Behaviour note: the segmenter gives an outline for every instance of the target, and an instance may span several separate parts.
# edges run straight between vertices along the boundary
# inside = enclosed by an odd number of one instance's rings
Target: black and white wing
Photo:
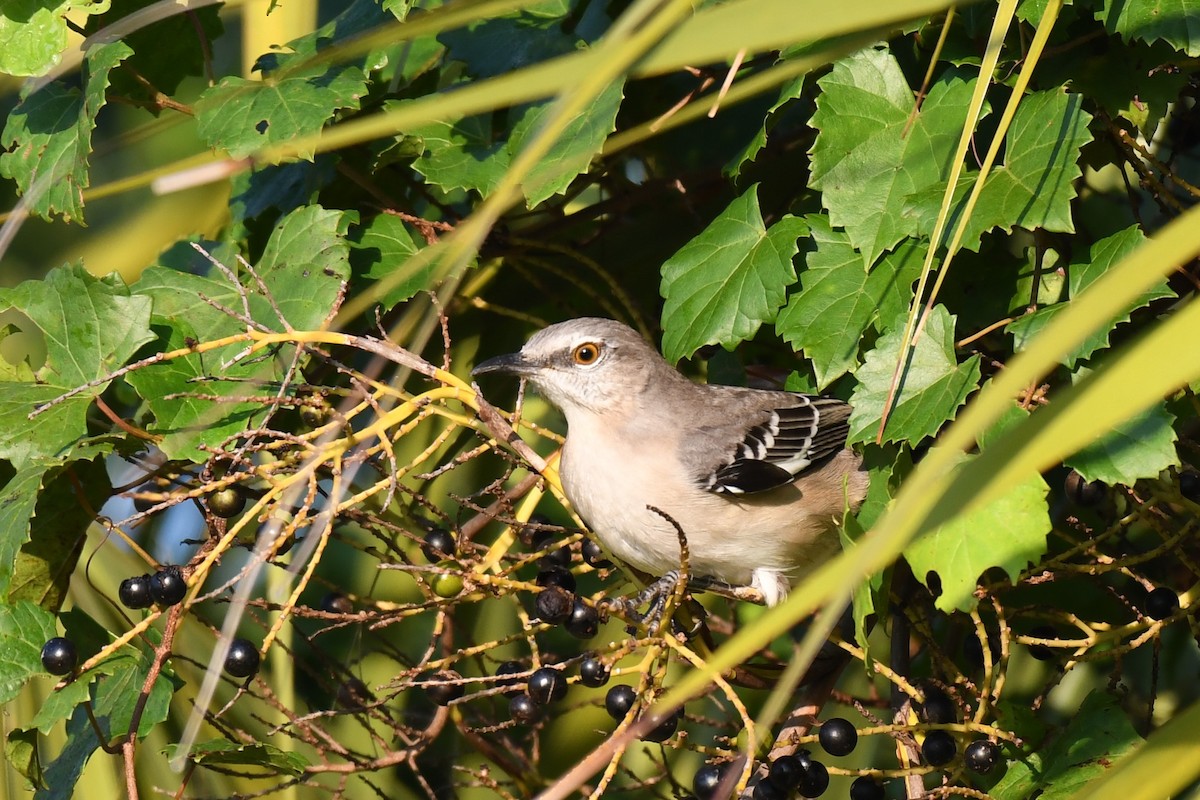
[[[740,428],[734,425],[710,431],[714,434],[727,436],[732,446],[726,458],[709,474],[702,478],[705,490],[727,494],[745,494],[765,491],[793,483],[808,467],[843,449],[848,434],[850,406],[839,400],[810,395],[778,393],[781,400],[792,400],[794,406],[782,402],[751,416],[752,421]]]

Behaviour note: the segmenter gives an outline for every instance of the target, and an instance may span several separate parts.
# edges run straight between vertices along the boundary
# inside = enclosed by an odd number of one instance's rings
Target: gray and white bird
[[[658,508],[677,522],[687,537],[691,576],[758,590],[769,605],[779,603],[795,580],[840,550],[834,526],[845,510],[857,510],[868,488],[860,457],[846,447],[850,406],[841,400],[797,393],[697,384],[678,373],[648,342],[626,325],[609,319],[581,318],[549,326],[532,337],[520,351],[480,363],[471,374],[503,373],[523,377],[566,416],[568,430],[559,468],[564,494],[607,549],[632,567],[659,576],[681,569],[681,550],[676,528],[648,507]]]

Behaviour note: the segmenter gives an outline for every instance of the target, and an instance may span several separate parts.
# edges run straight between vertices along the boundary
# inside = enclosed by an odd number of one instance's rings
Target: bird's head
[[[646,388],[657,377],[666,380],[681,378],[640,335],[623,323],[601,318],[581,318],[552,325],[535,334],[519,352],[490,359],[479,364],[472,372],[473,376],[495,373],[515,375],[528,379],[548,400],[570,417],[575,410],[586,410],[596,413],[617,411]]]

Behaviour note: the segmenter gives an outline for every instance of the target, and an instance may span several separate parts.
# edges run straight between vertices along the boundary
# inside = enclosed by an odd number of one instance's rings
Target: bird
[[[767,606],[780,603],[796,581],[841,550],[835,525],[845,512],[855,512],[865,497],[868,481],[859,455],[846,446],[851,406],[839,399],[795,392],[694,383],[679,372],[647,340],[625,324],[609,319],[585,317],[550,325],[533,335],[519,351],[482,361],[471,375],[506,374],[524,379],[565,416],[567,429],[559,466],[562,490],[574,509],[608,551],[642,573],[676,579],[683,564],[679,531],[686,537],[689,575],[696,582],[756,589]]]

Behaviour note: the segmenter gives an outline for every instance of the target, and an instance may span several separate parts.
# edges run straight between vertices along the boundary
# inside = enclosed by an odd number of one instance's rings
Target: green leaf
[[[1025,761],[1011,763],[1002,780],[988,794],[998,800],[1022,800],[1036,795],[1040,800],[1063,800],[1113,768],[1116,762],[1130,754],[1141,741],[1123,709],[1117,696],[1101,688],[1089,693],[1056,740]]]
[[[1137,226],[1131,226],[1095,243],[1075,259],[1068,268],[1068,292],[1070,298],[1075,299],[1106,272],[1145,241],[1145,237]],[[1112,320],[1111,324],[1096,328],[1081,345],[1063,358],[1062,363],[1073,369],[1080,360],[1090,358],[1096,351],[1109,345],[1109,336],[1116,326],[1130,321],[1130,312],[1148,304],[1154,300],[1176,296],[1164,279],[1130,303],[1125,311]],[[1014,336],[1014,351],[1025,350],[1032,338],[1068,305],[1064,302],[1055,304],[1018,318],[1004,329]]]
[[[44,280],[29,280],[12,289],[0,290],[0,310],[13,307],[28,317],[43,333],[47,352],[45,364],[36,372],[36,382],[8,382],[0,390],[0,456],[18,466],[36,457],[58,457],[64,449],[87,434],[85,415],[88,404],[108,386],[105,382],[57,405],[32,420],[27,418],[37,405],[52,400],[78,386],[100,378],[126,363],[139,347],[154,338],[149,328],[150,302],[144,297],[132,296],[117,275],[96,279],[77,264],[52,270]]]
[[[1191,57],[1200,56],[1200,32],[1196,27],[1197,16],[1200,12],[1200,4],[1193,0],[1137,0],[1130,2],[1111,0],[1101,0],[1095,18],[1102,23],[1106,31],[1117,34],[1126,39],[1138,39],[1148,42],[1162,40]]]
[[[10,602],[21,600],[32,602],[52,612],[57,612],[62,605],[94,515],[111,494],[112,490],[103,459],[73,461],[68,465],[47,470],[41,464],[24,467],[0,493],[0,597],[6,596]]]
[[[909,205],[907,197],[944,185],[949,162],[956,149],[974,84],[965,71],[950,70],[934,83],[914,120],[914,97],[896,59],[886,50],[868,49],[838,61],[831,72],[818,82],[822,89],[812,123],[819,133],[812,149],[812,173],[808,185],[821,190],[833,226],[844,228],[868,265],[907,236],[918,234],[921,222]]]
[[[220,765],[225,766],[254,766],[270,768],[274,772],[297,776],[302,775],[311,762],[299,753],[284,751],[272,745],[264,743],[249,745],[245,745],[221,739],[196,744],[187,756],[193,762],[202,766]],[[169,745],[162,752],[173,759],[178,749],[178,745]]]
[[[1109,485],[1133,485],[1139,478],[1154,478],[1168,467],[1178,465],[1179,461],[1175,445],[1177,438],[1174,428],[1175,416],[1170,413],[1163,402],[1118,426],[1098,441],[1064,460],[1065,464],[1075,469],[1088,481],[1097,480]],[[1072,378],[1077,381],[1091,370],[1084,370]]]
[[[351,248],[350,259],[356,279],[373,283],[391,277],[397,272],[405,273],[404,277],[390,287],[377,301],[385,312],[424,289],[429,288],[428,280],[434,266],[433,262],[427,262],[413,270],[411,258],[419,249],[406,223],[398,217],[388,214],[379,214],[367,223],[355,227],[350,238]]]
[[[1076,194],[1075,183],[1082,173],[1077,163],[1081,147],[1092,140],[1087,126],[1093,117],[1083,110],[1083,97],[1060,90],[1034,93],[1024,99],[1015,115],[1005,142],[1006,163],[990,173],[964,232],[962,247],[978,251],[983,234],[996,228],[1007,231],[1017,228],[1072,233],[1076,230],[1071,215],[1071,202]],[[932,231],[944,190],[939,187],[912,198],[913,210],[923,215],[922,231]],[[962,210],[967,192],[977,174],[963,174],[956,191],[949,229],[953,229]]]
[[[336,176],[336,158],[327,154],[320,154],[312,161],[299,161],[276,165],[267,165],[251,171],[244,171],[233,177],[230,205],[231,220],[239,223],[257,217],[270,209],[275,209],[284,214],[313,201],[320,190],[332,182]]]
[[[820,390],[856,366],[860,339],[869,326],[881,320],[892,320],[906,309],[912,297],[912,284],[918,275],[924,258],[924,248],[911,241],[903,243],[895,252],[888,254],[869,273],[864,267],[861,254],[854,250],[845,232],[831,230],[827,216],[811,215],[805,218],[810,226],[813,246],[805,256],[806,266],[799,276],[800,288],[791,295],[788,303],[776,320],[776,329],[779,335],[813,362]]]
[[[268,303],[262,296],[260,287],[253,281],[248,282],[253,317],[273,330],[285,330],[279,319],[277,309],[295,330],[321,329],[327,322],[343,284],[350,276],[349,256],[350,246],[345,237],[350,224],[357,219],[354,214],[313,205],[299,208],[284,217],[276,227],[256,268],[259,276],[274,299],[274,304]]]
[[[947,421],[953,418],[968,395],[976,388],[980,375],[979,356],[972,356],[960,365],[954,356],[954,319],[943,306],[937,305],[932,310],[908,362],[882,441],[917,443],[936,432]],[[854,407],[850,420],[850,442],[874,441],[899,359],[903,325],[899,324],[880,338],[855,375],[859,382],[851,401]]]
[[[54,616],[49,612],[26,600],[8,604],[0,604],[0,703],[6,703],[16,697],[27,682],[35,676],[45,674],[40,658],[42,648],[46,642],[57,634]]]
[[[787,287],[796,280],[792,258],[798,250],[797,238],[806,234],[809,226],[800,218],[786,216],[766,230],[759,208],[756,185],[728,206],[706,229],[676,252],[662,267],[661,293],[665,300],[662,316],[664,332],[663,347],[665,357],[672,362],[688,357],[707,344],[720,344],[728,349],[754,336],[762,324],[771,322],[783,304]]]
[[[90,185],[88,156],[91,150],[91,135],[98,112],[105,105],[110,71],[133,51],[121,41],[93,47],[86,58],[85,92],[58,82],[50,83],[22,100],[9,115],[0,138],[0,150],[8,150],[0,155],[0,175],[15,180],[21,193],[27,197],[29,212],[47,219],[59,212],[66,221],[84,220],[82,191]]]
[[[67,725],[67,743],[56,758],[45,769],[45,780],[48,788],[37,792],[33,800],[71,800],[75,795],[75,789],[84,768],[91,755],[100,745],[84,708],[78,706]]]
[[[564,34],[560,19],[552,15],[542,16],[523,12],[513,15],[489,19],[468,27],[441,33],[438,38],[446,46],[449,57],[464,63],[472,76],[479,79],[494,77],[574,51],[582,43],[577,37]]]
[[[86,0],[5,0],[0,6],[0,74],[19,76],[42,76],[57,65],[68,45],[69,30],[66,16],[73,14],[96,14],[104,12],[108,7],[108,1],[90,2]]]
[[[96,684],[94,706],[95,712],[103,721],[107,720],[110,736],[118,736],[128,731],[132,722],[133,714],[139,703],[151,663],[150,652],[141,652],[138,657],[124,655],[112,660],[116,662],[110,674],[99,679]],[[153,727],[168,717],[170,700],[176,688],[171,678],[165,670],[158,674],[144,704],[139,720],[137,734],[139,738],[145,737]]]
[[[451,120],[437,121],[409,130],[406,135],[419,138],[423,143],[424,151],[413,163],[413,169],[424,177],[426,181],[446,192],[456,189],[473,190],[486,198],[494,189],[508,168],[511,158],[505,141],[493,136],[491,115],[476,115],[456,121]],[[385,110],[395,110],[401,103],[388,103]]]
[[[26,789],[42,789],[46,788],[38,747],[38,734],[36,730],[16,728],[8,733],[5,744],[5,756],[10,765],[26,779]]]
[[[801,96],[807,79],[807,75],[800,75],[781,87],[775,102],[767,111],[763,124],[746,144],[722,169],[723,174],[734,179],[740,176],[744,167],[755,159],[766,145],[768,135],[777,120],[779,110]],[[781,57],[779,64],[787,61],[786,57]]]
[[[941,593],[936,600],[936,607],[946,612],[973,610],[977,601],[974,594],[978,579],[988,569],[999,567],[1015,582],[1023,570],[1046,551],[1046,536],[1051,529],[1046,498],[1048,488],[1040,475],[1035,474],[1003,496],[982,507],[962,515],[912,542],[903,553],[918,580],[930,586],[930,572],[936,573],[940,580]],[[999,535],[978,535],[982,531],[992,531]]]

